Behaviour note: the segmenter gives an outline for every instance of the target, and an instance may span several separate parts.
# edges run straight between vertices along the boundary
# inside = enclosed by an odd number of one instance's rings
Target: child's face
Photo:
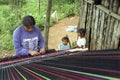
[[[66,44],[67,46],[68,42],[67,40],[63,40],[62,42],[65,46]]]
[[[79,33],[77,33],[78,36],[82,38],[82,35]]]

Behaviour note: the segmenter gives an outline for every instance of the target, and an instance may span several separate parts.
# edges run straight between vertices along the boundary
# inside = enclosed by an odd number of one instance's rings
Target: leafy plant
[[[11,38],[12,40],[12,36],[8,34],[6,34],[8,35],[4,34],[0,36],[0,45],[1,49],[0,47],[1,52],[3,50],[9,50],[13,49],[13,44]]]

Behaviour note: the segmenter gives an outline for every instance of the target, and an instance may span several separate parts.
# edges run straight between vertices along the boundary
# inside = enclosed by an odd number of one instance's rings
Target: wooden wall
[[[95,50],[110,49],[114,49],[118,48],[119,41],[120,35],[120,0],[101,0],[101,4],[99,5],[95,5],[94,0],[81,0],[80,13],[80,17],[79,21],[78,28],[86,28],[87,32],[86,33],[87,44],[86,46],[91,50]],[[95,0],[98,1],[100,0]]]

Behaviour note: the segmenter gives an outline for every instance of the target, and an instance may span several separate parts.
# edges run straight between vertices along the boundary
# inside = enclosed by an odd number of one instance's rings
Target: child
[[[67,36],[62,38],[62,43],[60,43],[58,47],[60,51],[61,50],[66,50],[70,49],[70,45],[68,44],[69,42],[69,38]]]
[[[86,42],[85,36],[86,30],[82,28],[81,28],[79,29],[78,29],[77,33],[78,37],[77,44],[77,48],[85,48]]]

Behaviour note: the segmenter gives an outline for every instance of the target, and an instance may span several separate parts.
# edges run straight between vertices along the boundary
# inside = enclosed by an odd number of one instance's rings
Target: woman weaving
[[[38,27],[36,26],[35,25],[35,21],[33,17],[28,15],[29,16],[25,16],[22,21],[22,25],[21,25],[15,29],[15,31],[13,33],[13,39],[15,51],[14,55],[16,56],[21,55],[33,55],[44,54],[45,52],[45,46],[44,39]]]

